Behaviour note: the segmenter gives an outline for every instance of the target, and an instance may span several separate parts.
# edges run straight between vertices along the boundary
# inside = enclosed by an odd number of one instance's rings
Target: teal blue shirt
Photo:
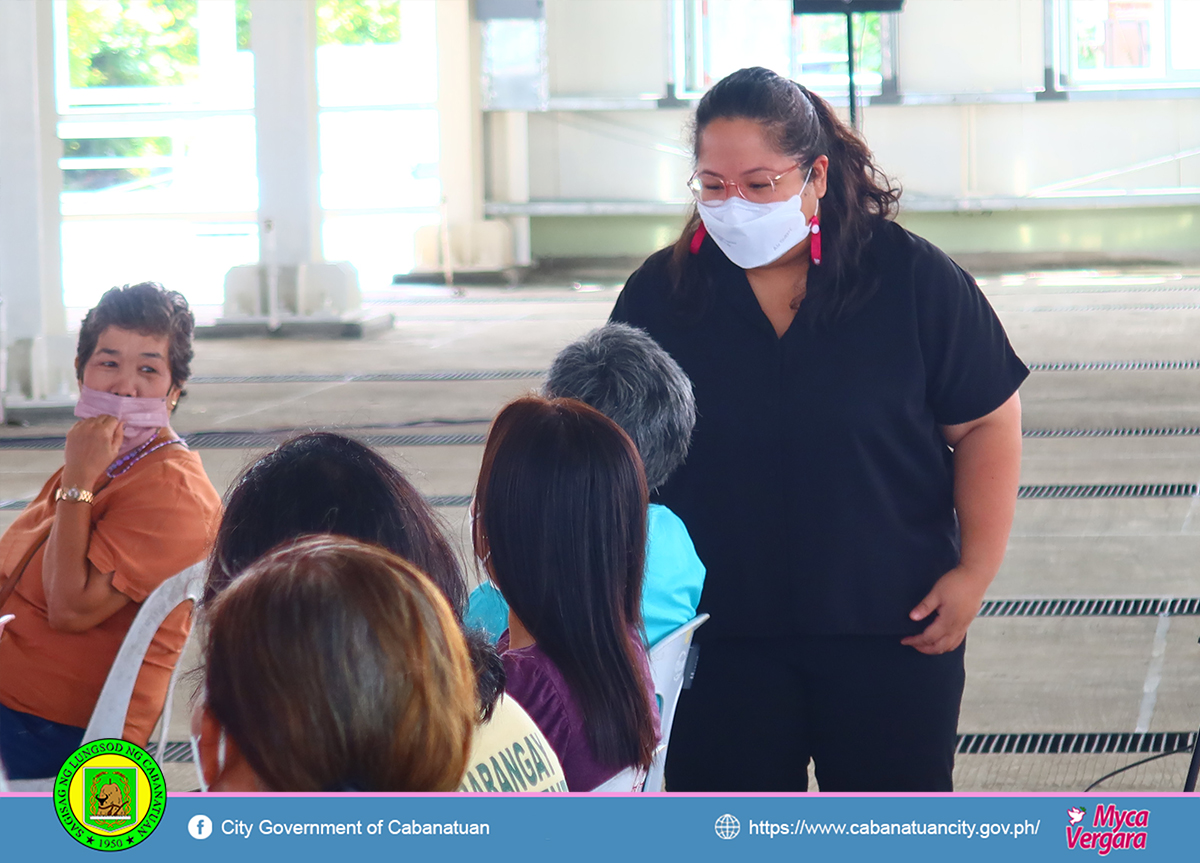
[[[670,632],[694,618],[702,590],[706,571],[696,552],[686,526],[669,508],[657,504],[650,504],[648,514],[647,546],[642,599],[642,610],[648,645],[652,646]],[[475,589],[470,596],[465,621],[467,626],[485,630],[494,643],[508,627],[508,606],[498,589],[488,580]]]

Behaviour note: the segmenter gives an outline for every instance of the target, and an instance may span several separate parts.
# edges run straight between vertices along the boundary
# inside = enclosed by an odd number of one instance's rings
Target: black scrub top
[[[716,290],[700,317],[685,322],[669,292],[669,249],[654,254],[628,279],[610,318],[644,329],[677,360],[694,384],[698,416],[688,458],[655,497],[684,520],[708,573],[699,609],[713,616],[697,639],[853,634],[906,635],[921,631],[929,622],[912,623],[907,614],[959,559],[959,532],[954,508],[952,454],[939,428],[980,418],[1006,402],[1029,373],[1011,347],[998,318],[971,277],[933,245],[889,221],[877,227],[865,253],[881,275],[878,288],[858,311],[834,323],[818,322],[811,302],[802,302],[791,326],[780,339],[761,309],[743,272],[707,237],[698,252]],[[822,274],[818,265],[809,271],[809,295],[820,289]]]

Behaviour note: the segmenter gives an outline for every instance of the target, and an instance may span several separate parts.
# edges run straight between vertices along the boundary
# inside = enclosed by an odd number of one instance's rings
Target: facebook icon
[[[204,815],[195,815],[188,821],[188,829],[191,836],[196,839],[201,840],[208,838],[212,834],[213,825],[211,819]]]

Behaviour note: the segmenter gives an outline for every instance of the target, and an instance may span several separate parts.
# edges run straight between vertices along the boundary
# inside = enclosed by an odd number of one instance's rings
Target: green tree
[[[400,10],[398,0],[320,0],[317,7],[318,41],[320,45],[335,44],[352,45],[392,43],[400,40]]]
[[[71,85],[77,87],[108,86],[152,86],[185,84],[195,79],[199,64],[197,32],[193,21],[197,13],[197,0],[67,0],[69,69]]]
[[[237,43],[237,50],[251,50],[250,34],[251,22],[251,14],[249,6],[249,0],[235,0],[235,8]]]
[[[807,15],[802,17],[802,35],[797,49],[801,51],[846,55],[846,28],[845,17],[841,15]],[[879,13],[866,13],[854,15],[855,71],[881,71],[881,17]],[[846,71],[846,63],[837,64],[841,71]]]
[[[167,136],[154,137],[82,139],[63,139],[63,155],[67,157],[118,157],[172,155],[172,139]],[[107,169],[63,170],[63,191],[90,191],[159,175],[166,171],[161,168],[105,168]]]

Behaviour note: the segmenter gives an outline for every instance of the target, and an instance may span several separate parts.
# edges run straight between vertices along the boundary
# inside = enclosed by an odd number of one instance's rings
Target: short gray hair
[[[549,398],[573,398],[587,403],[620,425],[634,442],[643,460],[648,487],[653,489],[662,485],[686,458],[696,417],[692,383],[677,362],[644,331],[624,324],[610,323],[587,334],[562,350],[552,364],[542,393]]]

